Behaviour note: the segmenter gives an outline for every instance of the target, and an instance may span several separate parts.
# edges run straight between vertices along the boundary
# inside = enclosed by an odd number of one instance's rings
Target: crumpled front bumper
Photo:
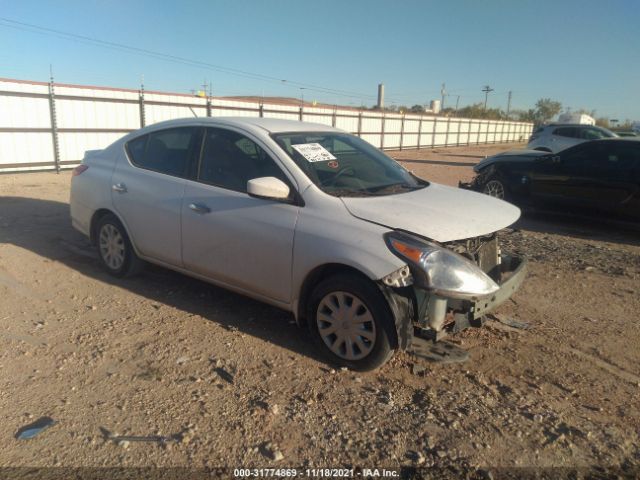
[[[472,303],[469,312],[472,315],[473,319],[477,319],[490,312],[510,298],[521,285],[526,275],[527,267],[528,262],[526,258],[503,254],[501,257],[500,269],[501,279],[498,283],[500,287],[498,291],[489,297],[479,299]]]
[[[501,253],[500,262],[496,267],[498,271],[493,270],[492,275],[500,287],[498,291],[489,296],[480,298],[464,300],[437,297],[429,292],[412,286],[394,289],[387,287],[382,288],[395,316],[398,337],[398,348],[411,350],[413,344],[422,339],[437,341],[444,338],[450,334],[458,332],[472,326],[478,327],[482,325],[483,316],[492,311],[511,297],[521,285],[527,273],[527,258]],[[430,303],[446,299],[446,307],[440,319],[430,318]]]

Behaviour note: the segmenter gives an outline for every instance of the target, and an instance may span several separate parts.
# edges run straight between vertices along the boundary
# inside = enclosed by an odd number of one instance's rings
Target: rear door
[[[182,266],[181,251],[181,229],[180,220],[182,201],[187,177],[200,149],[202,129],[197,127],[180,127],[156,131],[129,141],[126,146],[128,159],[119,162],[112,177],[112,198],[115,209],[123,220],[135,246],[141,255],[177,266]]]

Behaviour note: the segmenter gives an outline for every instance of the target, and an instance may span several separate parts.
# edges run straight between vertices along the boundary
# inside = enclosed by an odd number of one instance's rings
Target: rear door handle
[[[197,203],[191,203],[189,206],[190,209],[199,214],[206,214],[211,212],[211,209],[205,205]]]
[[[117,183],[117,184],[112,185],[112,190],[115,192],[121,193],[125,193],[127,192],[127,188],[125,184],[121,183]]]

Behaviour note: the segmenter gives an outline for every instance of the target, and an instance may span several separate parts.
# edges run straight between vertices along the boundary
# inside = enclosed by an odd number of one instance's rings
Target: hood
[[[487,166],[499,161],[503,161],[505,160],[518,162],[523,161],[530,161],[542,156],[549,155],[550,152],[528,149],[521,149],[517,150],[513,150],[501,153],[484,159],[474,166],[473,168],[476,173]]]
[[[348,210],[355,217],[393,229],[404,230],[440,242],[445,242],[475,237],[492,233],[513,224],[520,217],[520,209],[508,203],[480,193],[432,183],[428,186],[416,191],[392,195],[375,197],[340,197]]]

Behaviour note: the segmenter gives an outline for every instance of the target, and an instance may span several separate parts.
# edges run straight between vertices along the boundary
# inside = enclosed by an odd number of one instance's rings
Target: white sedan
[[[369,370],[384,364],[397,349],[410,349],[472,325],[480,326],[483,315],[508,298],[520,284],[525,274],[525,261],[500,252],[495,232],[517,221],[521,211],[513,205],[481,194],[440,185],[418,178],[362,139],[326,125],[263,118],[192,118],[155,124],[127,135],[104,150],[87,152],[81,165],[74,170],[71,192],[71,223],[97,245],[104,268],[118,278],[136,273],[148,261],[241,293],[292,312],[299,324],[306,326],[332,363],[358,370]]]

